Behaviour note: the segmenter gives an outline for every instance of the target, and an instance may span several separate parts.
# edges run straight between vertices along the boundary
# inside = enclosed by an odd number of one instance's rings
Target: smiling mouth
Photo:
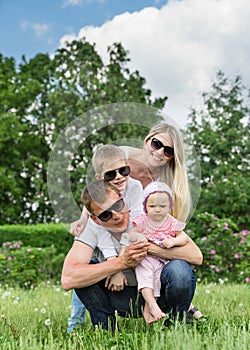
[[[124,184],[125,180],[120,180],[122,181],[116,182],[114,184],[119,186],[120,185]]]
[[[162,161],[164,160],[162,157],[158,156],[153,153],[152,152],[152,156],[155,160]]]
[[[116,223],[115,227],[116,225],[118,227],[123,225],[124,224],[124,220],[119,221],[121,222]]]

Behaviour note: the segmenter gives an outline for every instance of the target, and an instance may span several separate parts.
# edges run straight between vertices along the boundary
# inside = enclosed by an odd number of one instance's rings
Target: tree
[[[200,213],[206,211],[214,214],[219,217],[229,217],[239,224],[244,225],[249,225],[250,188],[249,183],[250,166],[249,157],[250,144],[249,133],[250,126],[249,119],[250,114],[249,103],[249,93],[243,85],[241,77],[237,76],[231,80],[227,78],[223,72],[219,71],[217,74],[217,80],[213,82],[211,92],[203,92],[203,107],[199,110],[192,109],[191,113],[188,120],[187,131],[188,135],[198,154],[201,166],[202,174],[202,188],[198,210]]]
[[[0,150],[2,150],[1,167],[0,171],[1,181],[0,223],[33,223],[53,221],[56,219],[49,197],[47,185],[47,167],[54,144],[60,134],[70,125],[68,131],[69,137],[63,151],[68,156],[63,159],[59,158],[61,166],[69,161],[70,189],[79,200],[81,189],[85,183],[88,167],[94,148],[99,144],[111,142],[121,138],[139,138],[146,134],[151,124],[163,118],[157,111],[163,109],[167,97],[153,99],[151,90],[145,87],[146,80],[137,72],[130,72],[127,66],[129,61],[128,54],[119,42],[108,48],[109,61],[105,64],[93,45],[84,39],[67,43],[65,47],[57,50],[53,58],[45,54],[38,54],[28,62],[24,56],[17,70],[14,59],[0,56],[0,96],[3,103],[0,109],[1,127]],[[68,206],[67,198],[61,198],[61,207]],[[141,108],[134,108],[135,103],[148,107],[146,112]],[[53,175],[64,184],[59,172]],[[72,148],[76,141],[80,143],[76,149]],[[123,103],[121,108],[117,108],[116,102]],[[6,214],[5,202],[8,202],[8,210]]]

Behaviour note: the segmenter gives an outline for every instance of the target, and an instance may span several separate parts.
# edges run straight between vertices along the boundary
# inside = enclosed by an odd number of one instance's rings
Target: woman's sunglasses
[[[125,166],[114,170],[108,171],[104,173],[104,180],[109,182],[110,181],[111,181],[116,178],[117,172],[121,175],[124,176],[128,176],[130,173],[130,168],[129,166]]]
[[[125,204],[125,203],[123,199],[124,198],[120,198],[119,200],[114,203],[111,207],[102,212],[98,215],[92,214],[100,220],[104,222],[106,222],[112,218],[112,211],[119,212],[124,208]]]
[[[157,150],[161,150],[159,149],[164,148],[164,154],[166,157],[170,157],[174,156],[174,148],[169,146],[164,146],[162,142],[159,140],[155,138],[152,138],[151,141],[151,145],[152,149]]]

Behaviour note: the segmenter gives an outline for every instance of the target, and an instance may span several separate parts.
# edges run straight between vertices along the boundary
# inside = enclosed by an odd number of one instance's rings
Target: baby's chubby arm
[[[147,239],[144,234],[142,234],[139,230],[137,226],[134,226],[130,229],[129,234],[129,241],[134,243],[139,242],[147,241]]]
[[[162,242],[163,246],[168,249],[173,247],[176,246],[182,246],[186,244],[187,242],[187,236],[183,231],[180,231],[176,232],[176,237],[166,237]]]

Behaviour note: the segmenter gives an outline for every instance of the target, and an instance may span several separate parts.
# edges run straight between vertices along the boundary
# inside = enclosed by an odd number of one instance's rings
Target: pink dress
[[[181,222],[170,215],[168,215],[167,219],[160,225],[155,225],[150,219],[147,214],[141,214],[133,220],[132,224],[137,226],[140,232],[143,233],[148,240],[162,247],[163,247],[162,242],[164,238],[176,236],[175,232],[182,231],[185,227],[185,223]],[[160,290],[161,286],[160,281],[160,277],[163,266],[167,261],[164,262],[163,259],[158,258],[154,256],[148,256],[142,260],[140,264],[136,266],[135,270],[138,284],[138,288],[139,292],[142,288],[149,288],[153,289],[155,298],[160,296]]]

